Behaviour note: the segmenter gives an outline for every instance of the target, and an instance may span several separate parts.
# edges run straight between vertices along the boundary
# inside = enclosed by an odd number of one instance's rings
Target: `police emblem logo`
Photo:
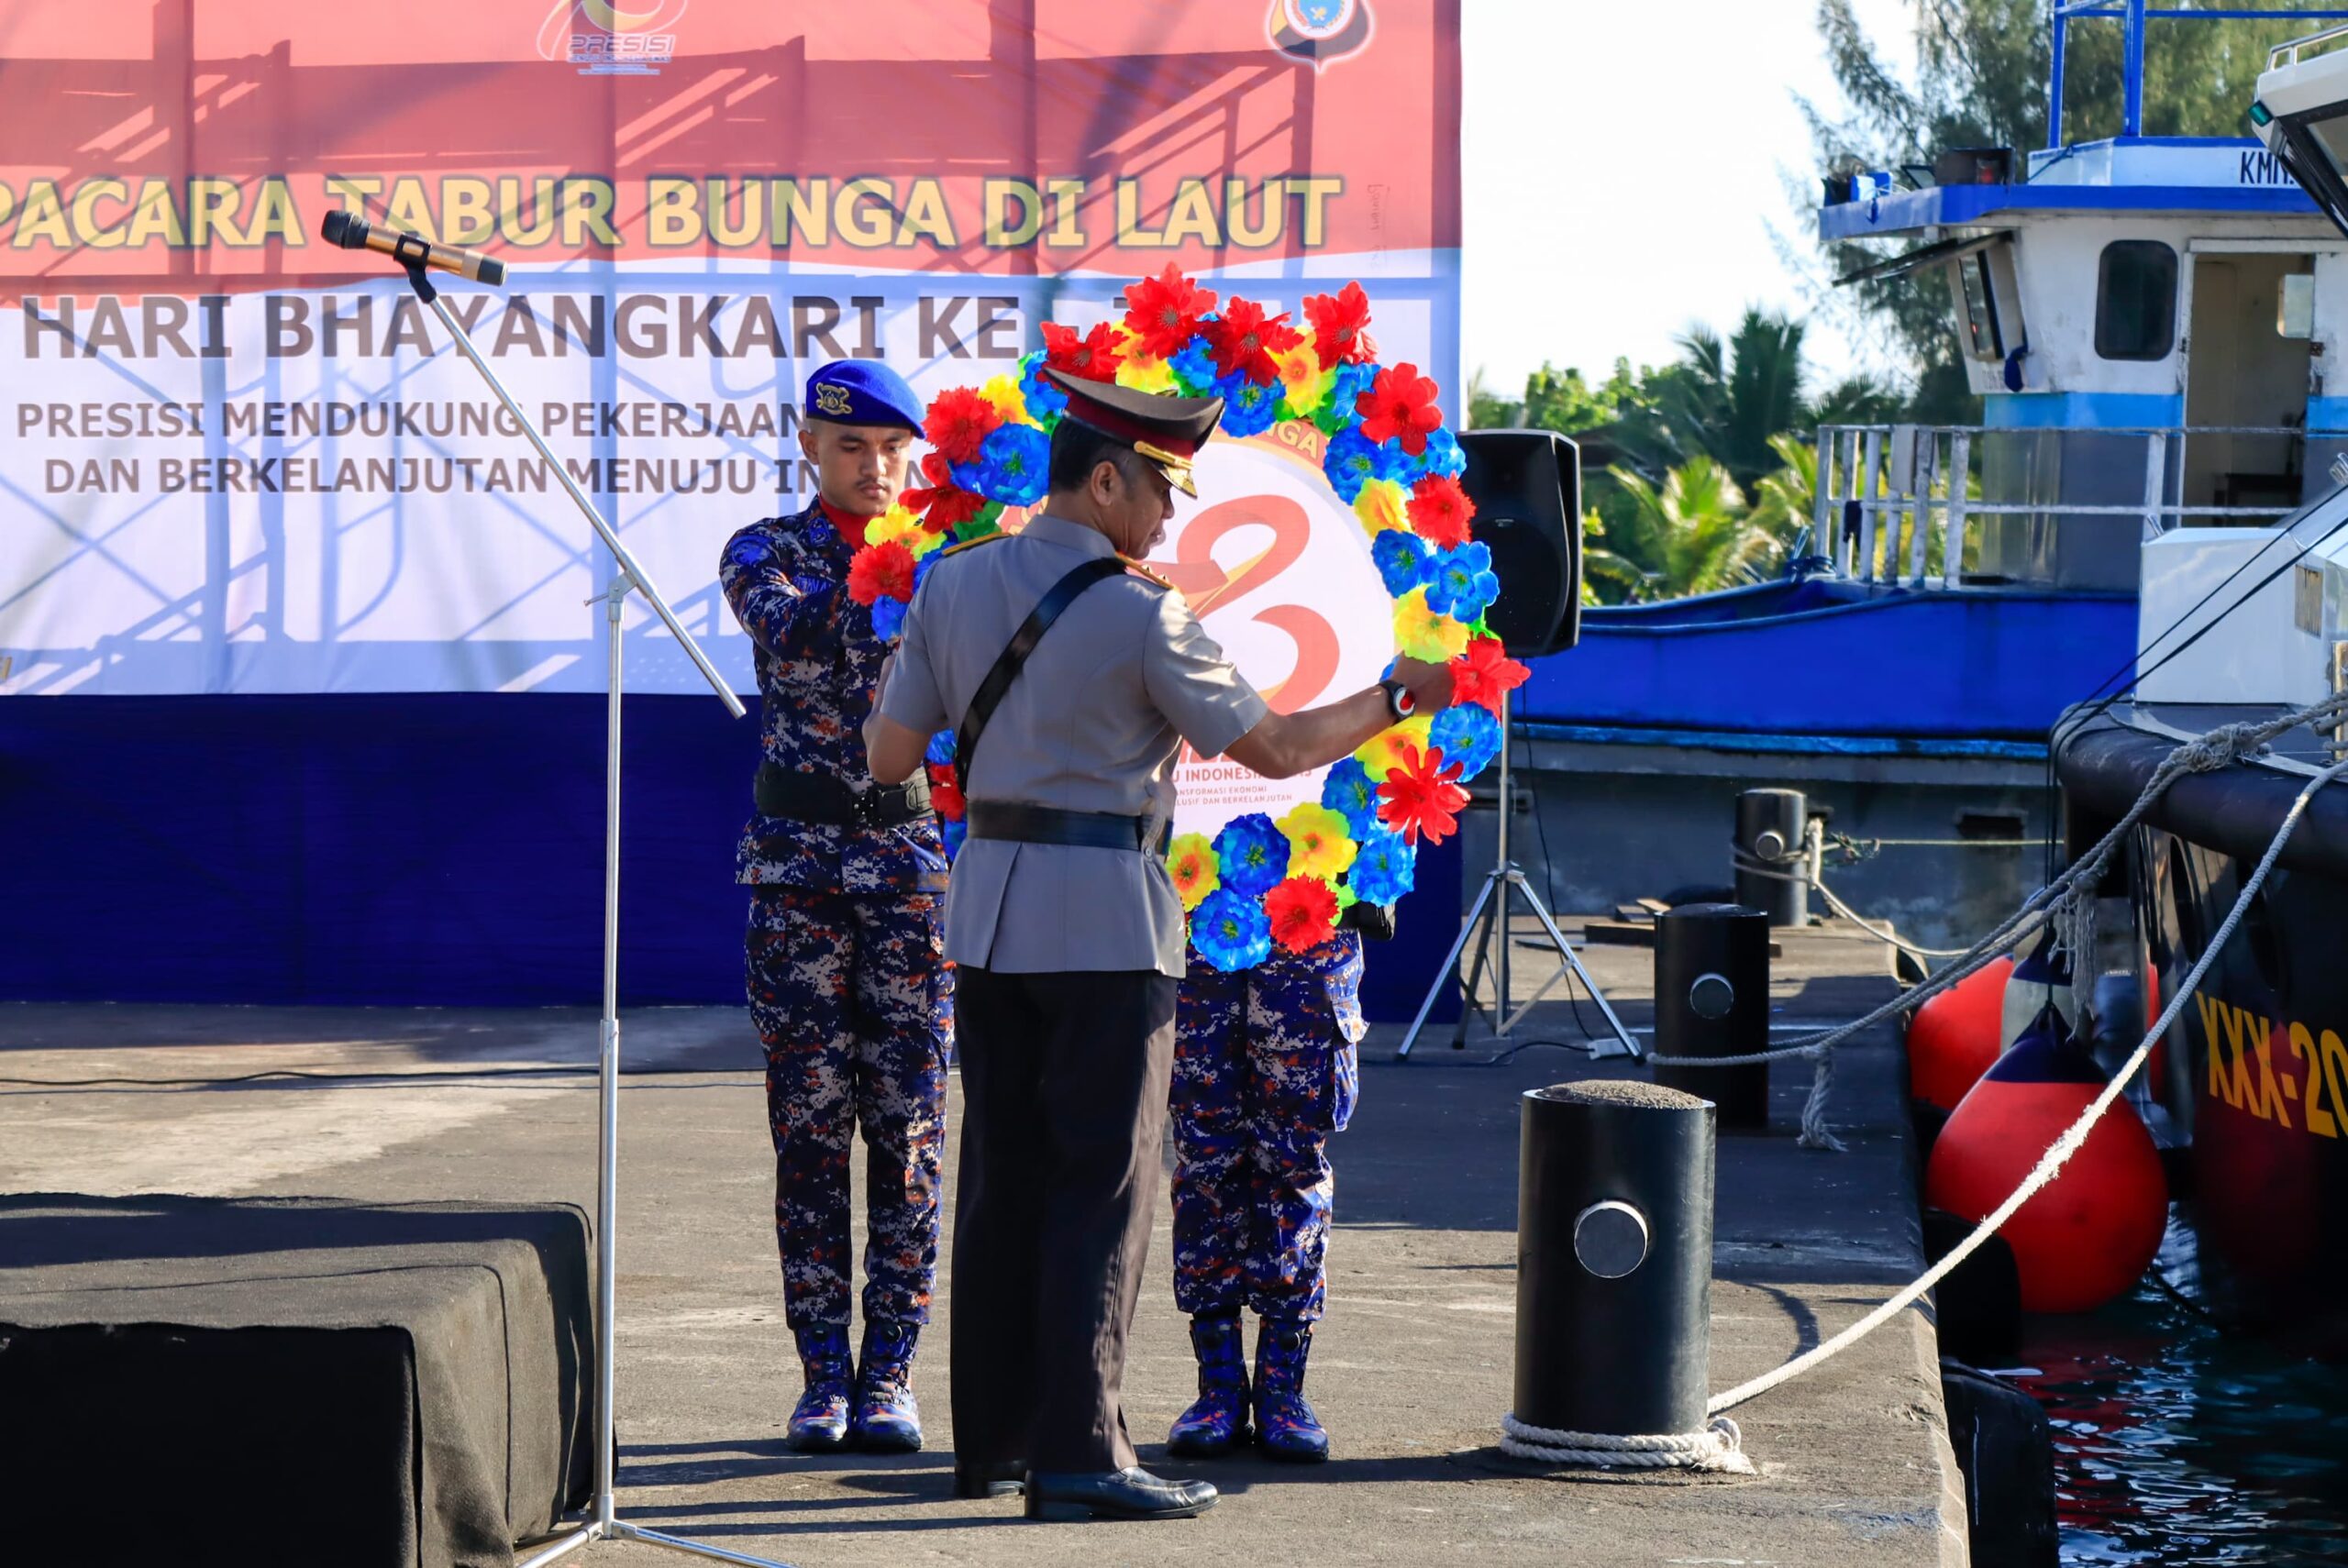
[[[1272,47],[1292,58],[1311,62],[1317,71],[1362,50],[1370,40],[1375,27],[1368,0],[1273,0],[1266,27]]]
[[[852,412],[851,393],[847,387],[836,383],[826,382],[814,387],[816,412],[831,417],[847,417]]]

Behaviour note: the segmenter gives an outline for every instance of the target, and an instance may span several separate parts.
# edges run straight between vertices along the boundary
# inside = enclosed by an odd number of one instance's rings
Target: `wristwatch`
[[[1399,679],[1386,679],[1378,683],[1379,689],[1384,692],[1390,712],[1398,722],[1408,719],[1415,711],[1416,703],[1408,688]]]

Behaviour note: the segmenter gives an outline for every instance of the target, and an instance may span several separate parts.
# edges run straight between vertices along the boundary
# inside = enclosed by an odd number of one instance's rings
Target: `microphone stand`
[[[617,1517],[615,1427],[619,1022],[617,999],[620,841],[623,606],[630,592],[640,592],[734,717],[745,716],[745,706],[681,622],[610,524],[575,480],[477,348],[430,281],[420,260],[403,255],[401,259],[415,293],[433,310],[455,343],[516,424],[611,554],[619,569],[604,593],[608,642],[603,991],[599,1059],[599,1157],[595,1250],[595,1486],[591,1516],[516,1564],[515,1568],[542,1568],[596,1540],[634,1540],[750,1568],[783,1568],[787,1565],[644,1529]]]

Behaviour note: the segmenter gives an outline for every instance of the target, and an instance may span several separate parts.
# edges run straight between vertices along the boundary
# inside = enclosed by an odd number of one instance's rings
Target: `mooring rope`
[[[1503,1417],[1501,1450],[1512,1457],[1585,1468],[1685,1468],[1718,1473],[1755,1474],[1754,1463],[1741,1451],[1741,1434],[1735,1421],[1724,1416],[1714,1418],[1701,1432],[1653,1436],[1621,1436],[1539,1427],[1521,1422],[1512,1414]]]
[[[2074,1123],[2044,1152],[2024,1180],[1957,1245],[1908,1286],[1826,1341],[1774,1369],[1708,1399],[1707,1415],[1712,1419],[1705,1432],[1648,1436],[1578,1433],[1529,1426],[1511,1413],[1503,1417],[1501,1450],[1518,1457],[1589,1468],[1667,1466],[1751,1473],[1735,1428],[1723,1414],[1840,1353],[1910,1307],[1979,1249],[2030,1199],[2053,1181],[2165,1036],[2243,918],[2320,788],[2348,772],[2348,757],[2320,770],[2298,793],[2255,867],[2198,957],[2142,1040]],[[2043,918],[2043,896],[2054,888],[2080,885],[2083,867],[2099,871],[2121,833],[2131,829],[2162,791],[2185,771],[2208,771],[2265,744],[2293,726],[2348,711],[2348,692],[2265,723],[2228,726],[2180,746],[2165,760],[2128,813],[2087,857],[2030,900],[1999,930],[2015,925],[2036,906]],[[1737,1058],[1648,1058],[1671,1064],[1729,1066],[1818,1052],[1822,1079],[1830,1065],[1832,1046],[1852,1030],[1847,1024],[1803,1045]],[[1736,1463],[1723,1463],[1713,1446],[1725,1442]],[[2092,900],[2094,881],[2085,880],[2083,896]]]
[[[2348,691],[2265,721],[2226,724],[2176,746],[2155,769],[2131,807],[2088,854],[2024,900],[2020,909],[1944,968],[1858,1019],[1778,1048],[1735,1056],[1686,1056],[1649,1054],[1647,1061],[1664,1066],[1728,1067],[1798,1058],[1811,1058],[1815,1064],[1812,1087],[1803,1110],[1800,1147],[1841,1152],[1845,1148],[1825,1121],[1826,1101],[1833,1082],[1832,1053],[1844,1042],[1966,979],[2038,931],[2077,896],[2090,900],[2107,865],[2135,826],[2176,778],[2189,772],[2210,772],[2252,756],[2291,729],[2348,717]]]

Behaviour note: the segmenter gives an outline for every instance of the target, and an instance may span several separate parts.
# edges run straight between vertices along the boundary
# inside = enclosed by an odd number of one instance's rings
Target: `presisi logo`
[[[676,51],[675,27],[686,9],[687,0],[659,0],[646,10],[626,10],[605,0],[557,0],[538,31],[537,50],[543,59],[568,61],[588,75],[652,75],[672,60]]]
[[[1368,0],[1273,0],[1266,26],[1272,47],[1291,58],[1311,62],[1317,72],[1361,51],[1371,40],[1375,28]]]

